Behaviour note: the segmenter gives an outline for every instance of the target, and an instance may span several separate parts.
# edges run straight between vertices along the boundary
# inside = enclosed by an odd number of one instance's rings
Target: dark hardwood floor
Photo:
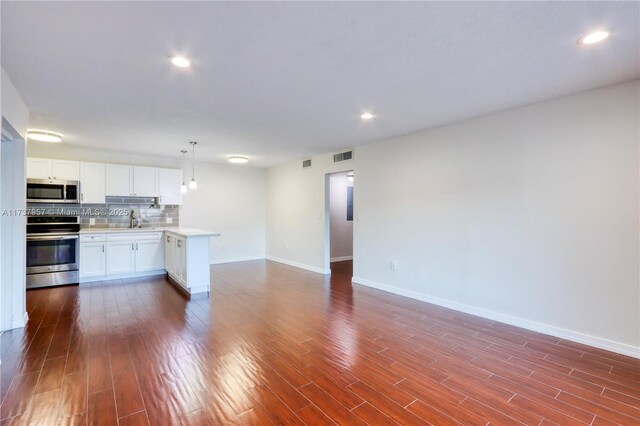
[[[257,261],[214,266],[211,297],[195,297],[189,302],[162,278],[124,280],[31,291],[27,293],[28,327],[1,335],[1,425],[103,424],[108,425],[318,424],[369,425],[403,424],[536,425],[560,424],[629,425],[640,422],[640,364],[638,360],[539,334],[363,287],[350,285],[351,262],[335,264],[331,278],[271,262]]]

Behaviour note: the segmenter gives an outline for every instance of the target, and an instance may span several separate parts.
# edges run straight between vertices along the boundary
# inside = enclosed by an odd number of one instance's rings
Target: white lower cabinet
[[[146,273],[154,271],[160,271],[164,269],[164,247],[161,232],[141,232],[131,233],[117,232],[119,233],[95,234],[82,234],[80,240],[80,276],[82,281],[91,281],[98,277],[106,279],[110,277],[119,277]]]
[[[176,248],[174,253],[174,257],[175,273],[177,280],[183,287],[187,287],[187,268],[186,255],[187,251],[186,240],[181,237],[176,237]]]
[[[127,232],[81,233],[80,238],[80,274],[81,282],[145,276],[160,273],[165,269],[173,283],[189,294],[209,292],[210,284],[209,238],[220,234],[188,229],[182,229],[180,233],[169,230],[162,232],[143,231]]]
[[[139,272],[157,270],[164,268],[163,249],[162,239],[154,239],[150,240],[140,240],[135,243],[135,270]]]
[[[170,276],[175,276],[174,258],[175,258],[174,252],[175,242],[175,236],[166,234],[164,240],[164,247],[165,269]]]
[[[85,277],[104,276],[106,272],[106,261],[105,244],[104,240],[99,242],[80,242],[80,256],[81,260],[80,265],[80,277]]]
[[[186,239],[173,234],[167,234],[165,238],[165,268],[170,277],[172,278],[182,286],[186,288],[187,279],[186,256]]]
[[[209,251],[209,235],[184,236],[180,236],[170,231],[166,231],[164,244],[165,248],[165,267],[171,280],[179,285],[190,294],[208,292],[210,288]]]
[[[107,264],[106,271],[107,275],[130,273],[135,271],[135,259],[134,242],[125,240],[107,241]]]

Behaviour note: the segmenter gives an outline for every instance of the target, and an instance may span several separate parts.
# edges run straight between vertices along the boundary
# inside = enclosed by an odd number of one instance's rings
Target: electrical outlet
[[[90,218],[89,225],[92,226],[90,225],[95,225],[95,218]]]
[[[168,217],[166,219],[166,223],[168,224],[172,224],[173,220],[172,218]]]
[[[390,260],[389,266],[391,271],[396,271],[396,267],[397,267],[396,261],[392,260],[391,262]]]

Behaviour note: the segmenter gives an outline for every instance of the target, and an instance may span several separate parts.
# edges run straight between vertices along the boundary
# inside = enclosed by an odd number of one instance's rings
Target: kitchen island
[[[222,235],[220,233],[191,228],[179,228],[89,228],[80,230],[80,282],[102,281],[162,274],[167,273],[171,282],[180,290],[188,294],[208,292],[210,288],[210,271],[209,238]]]

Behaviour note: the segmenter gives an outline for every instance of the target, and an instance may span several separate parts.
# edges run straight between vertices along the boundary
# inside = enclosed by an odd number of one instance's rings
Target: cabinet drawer
[[[132,241],[135,239],[136,235],[135,233],[108,233],[106,237],[107,241]]]
[[[139,233],[135,234],[135,240],[137,241],[152,240],[158,240],[162,239],[162,232],[153,232],[151,233]]]
[[[80,237],[80,242],[104,242],[105,240],[105,234],[81,234]]]

